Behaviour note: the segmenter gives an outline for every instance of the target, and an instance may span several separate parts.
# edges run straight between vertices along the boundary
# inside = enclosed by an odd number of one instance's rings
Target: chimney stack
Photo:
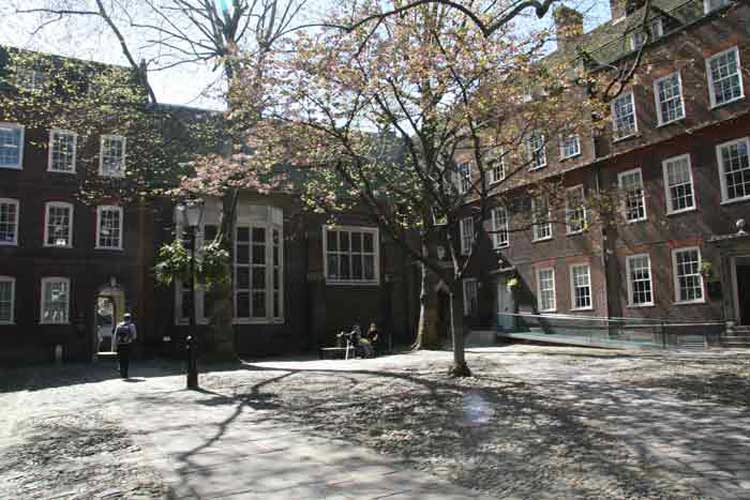
[[[579,41],[583,33],[583,16],[579,11],[563,5],[556,9],[554,13],[554,19],[558,44],[558,48],[565,50],[566,47]]]

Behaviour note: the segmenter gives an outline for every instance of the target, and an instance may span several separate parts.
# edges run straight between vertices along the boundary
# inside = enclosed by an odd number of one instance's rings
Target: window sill
[[[687,208],[674,211],[667,211],[666,214],[668,216],[674,216],[697,211],[697,207],[693,207]]]
[[[569,310],[572,312],[579,312],[592,311],[594,310],[593,306],[588,306],[590,307],[580,308],[573,308]]]
[[[706,303],[705,297],[704,299],[691,301],[675,301],[672,305],[678,306],[703,304],[707,304]]]
[[[285,323],[285,319],[264,319],[260,318],[256,319],[238,319],[236,318],[232,320],[232,324],[237,325],[281,325]]]
[[[726,200],[723,200],[719,203],[722,205],[728,205],[736,203],[746,202],[750,201],[750,196],[744,196],[746,197],[730,199]]]
[[[552,235],[548,237],[541,238],[537,239],[532,239],[532,243],[535,243],[549,241],[553,239]]]
[[[670,121],[661,123],[657,123],[657,124],[656,128],[660,128],[668,126],[668,125],[677,124],[685,120],[685,116],[682,116],[682,117],[674,119]]]
[[[647,308],[656,307],[655,303],[648,303],[644,304],[629,304],[625,307],[633,309]]]
[[[497,252],[498,251],[509,248],[510,246],[509,244],[506,244],[502,245],[493,247],[493,250]]]
[[[540,166],[536,166],[528,168],[528,171],[531,172],[543,169],[548,165],[546,164]]]
[[[107,247],[95,246],[94,250],[105,251],[110,251],[121,252],[125,249],[121,247]]]
[[[0,326],[14,326],[16,325],[15,321],[0,321]]]
[[[44,248],[59,249],[71,249],[74,247],[71,245],[56,245],[44,244],[43,246]]]
[[[0,242],[0,247],[18,247],[18,243],[16,242]]]
[[[613,144],[615,144],[639,137],[640,137],[640,135],[637,131],[633,133],[626,136],[616,138],[614,136],[612,140]]]
[[[573,155],[567,156],[561,156],[560,159],[561,162],[570,160],[575,159],[581,156],[581,152],[577,152],[579,153]]]
[[[77,173],[75,170],[70,171],[56,170],[48,168],[47,171],[47,173],[63,174],[74,175]]]
[[[557,309],[555,308],[553,309],[539,310],[540,315],[541,314],[548,313],[553,313],[553,314],[557,313]]]
[[[69,321],[65,322],[44,322],[40,321],[39,324],[40,325],[51,326],[63,326],[72,324]]]
[[[743,100],[745,98],[744,93],[738,97],[728,101],[721,103],[717,104],[712,102],[709,108],[711,110],[717,109],[730,104]]]
[[[649,219],[645,218],[638,218],[640,219],[629,220],[625,220],[626,224],[630,225],[631,224],[637,224],[643,222],[645,222]]]
[[[19,171],[23,170],[23,169],[22,165],[15,166],[9,165],[0,165],[0,169],[15,170],[19,170]]]
[[[584,233],[584,230],[576,230],[578,231],[566,232],[566,236],[573,236],[580,235]]]
[[[380,285],[380,281],[343,281],[326,279],[326,286],[345,286],[368,287],[374,287]]]

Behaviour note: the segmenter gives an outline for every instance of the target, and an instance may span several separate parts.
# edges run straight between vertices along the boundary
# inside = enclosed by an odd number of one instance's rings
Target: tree
[[[524,34],[510,21],[488,36],[459,11],[441,2],[429,2],[377,20],[377,28],[361,25],[350,30],[339,29],[367,16],[369,11],[348,2],[320,33],[300,33],[288,56],[274,67],[272,88],[277,92],[266,122],[254,129],[253,163],[271,168],[280,158],[306,168],[303,197],[313,208],[333,215],[356,206],[364,209],[375,224],[423,267],[419,343],[430,338],[431,281],[443,281],[451,293],[453,310],[469,267],[491,232],[486,226],[490,210],[509,188],[525,185],[533,192],[556,192],[543,176],[528,174],[550,138],[590,127],[595,103],[584,98],[588,81],[565,60],[545,60],[551,34],[546,29]],[[464,355],[462,326],[453,314],[452,327],[454,358],[451,374],[470,375]],[[450,265],[447,269],[435,250],[438,244],[447,245]],[[472,220],[471,236],[459,237],[462,218]],[[489,176],[495,168],[505,168],[504,176],[491,184]],[[527,216],[527,226],[539,220]]]

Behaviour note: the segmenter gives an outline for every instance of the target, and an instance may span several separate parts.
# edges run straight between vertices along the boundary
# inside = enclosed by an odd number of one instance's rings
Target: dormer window
[[[646,33],[648,33],[648,42],[652,42],[662,37],[663,35],[663,23],[661,18],[656,18],[649,21],[647,27],[647,32],[639,28],[628,35],[628,42],[630,50],[634,51],[638,50],[647,42]]]

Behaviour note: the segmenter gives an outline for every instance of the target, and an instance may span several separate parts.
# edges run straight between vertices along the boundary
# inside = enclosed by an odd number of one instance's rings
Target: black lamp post
[[[182,216],[183,227],[190,229],[190,276],[189,280],[190,300],[189,333],[186,340],[187,389],[195,389],[199,388],[198,381],[197,352],[198,345],[197,338],[195,296],[195,266],[196,234],[201,222],[203,214],[203,201],[199,199],[197,200],[189,200],[177,206],[178,213]]]

